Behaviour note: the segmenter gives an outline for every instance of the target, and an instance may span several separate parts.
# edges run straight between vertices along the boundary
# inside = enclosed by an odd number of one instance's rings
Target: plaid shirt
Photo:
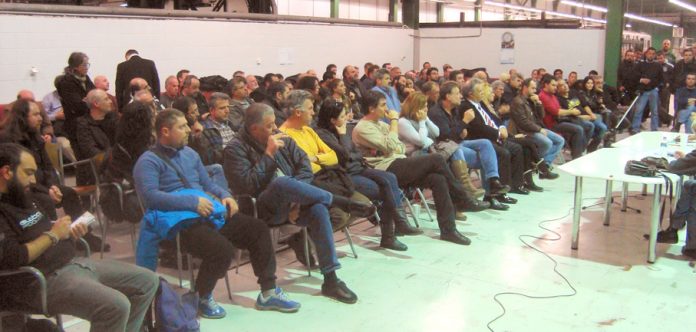
[[[231,128],[227,120],[223,122],[218,122],[214,120],[209,117],[209,118],[202,122],[203,128],[210,128],[217,129],[220,134],[221,142],[212,142],[216,146],[221,146],[224,148],[232,139],[236,134]]]

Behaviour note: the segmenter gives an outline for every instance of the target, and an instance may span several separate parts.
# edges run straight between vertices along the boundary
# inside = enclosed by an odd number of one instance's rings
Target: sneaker
[[[287,313],[293,313],[298,311],[301,306],[301,304],[295,301],[290,300],[287,295],[280,287],[276,287],[273,295],[272,295],[265,299],[262,293],[258,294],[257,300],[255,306],[257,310],[273,310],[282,312]]]
[[[202,298],[199,300],[198,311],[199,315],[204,318],[213,319],[218,319],[226,317],[226,312],[214,299],[211,294],[206,298]]]
[[[358,298],[356,294],[348,288],[344,282],[340,280],[336,282],[323,282],[321,289],[321,293],[325,296],[347,304],[352,304],[356,303]]]

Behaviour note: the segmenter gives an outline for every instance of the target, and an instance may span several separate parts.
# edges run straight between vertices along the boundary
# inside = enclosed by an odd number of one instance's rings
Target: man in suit
[[[468,123],[468,134],[467,139],[488,139],[492,142],[498,158],[498,165],[510,165],[510,168],[505,167],[499,168],[501,179],[505,184],[509,184],[512,188],[511,193],[524,194],[529,194],[528,190],[524,188],[523,174],[524,170],[524,157],[522,147],[508,138],[508,134],[507,129],[497,115],[487,109],[482,102],[485,86],[485,82],[477,78],[473,78],[462,88],[462,93],[465,99],[460,106],[462,113],[470,109],[474,111],[475,117]],[[503,195],[495,198],[500,202],[514,204],[517,200]],[[496,204],[489,198],[492,205]]]
[[[116,87],[117,105],[121,107],[125,106],[130,100],[125,100],[124,91],[128,89],[128,85],[131,79],[138,77],[145,79],[152,88],[152,92],[153,96],[160,96],[160,85],[158,73],[154,62],[151,60],[141,58],[136,50],[131,49],[127,51],[125,55],[126,61],[118,64],[116,74]]]

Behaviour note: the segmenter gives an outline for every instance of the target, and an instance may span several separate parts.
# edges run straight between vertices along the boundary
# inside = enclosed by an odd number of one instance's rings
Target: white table
[[[661,177],[644,177],[627,175],[623,172],[627,160],[639,160],[646,156],[645,151],[640,148],[623,147],[625,148],[603,148],[557,167],[563,171],[575,176],[575,190],[572,237],[571,248],[577,251],[579,242],[580,214],[582,207],[582,188],[583,178],[592,178],[606,180],[606,187],[604,207],[604,225],[609,226],[612,197],[612,185],[614,181],[620,181],[626,184],[633,183],[648,185],[653,185],[654,191],[650,228],[650,235],[648,253],[648,263],[655,263],[656,239],[659,225],[660,213],[661,188],[665,180]],[[643,142],[650,142],[646,138]]]

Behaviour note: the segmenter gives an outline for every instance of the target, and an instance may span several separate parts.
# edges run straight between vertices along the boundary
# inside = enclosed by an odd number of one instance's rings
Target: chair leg
[[[408,198],[404,196],[404,200],[406,203],[409,209],[409,212],[411,215],[417,228],[419,228],[419,221],[418,223],[419,216],[416,216],[414,212],[414,209],[412,204]]]
[[[137,230],[135,224],[132,224],[131,222],[131,240],[132,248],[134,251],[135,252],[137,248]]]
[[[189,271],[190,275],[190,289],[191,291],[195,291],[195,277],[194,272],[193,257],[191,254],[187,254],[188,264]]]
[[[179,284],[180,288],[183,288],[183,284],[182,269],[183,269],[182,256],[180,244],[180,238],[177,234],[176,239],[176,250],[177,268],[178,272]]]
[[[417,188],[416,191],[417,195],[419,195],[420,200],[426,211],[428,215],[431,222],[433,222],[435,221],[430,210],[429,206],[426,201],[425,196],[420,188]]]
[[[231,290],[228,273],[226,272],[224,277],[225,279],[226,287],[228,294],[229,299],[232,300],[232,295]]]
[[[311,278],[311,269],[309,251],[309,237],[308,235],[307,228],[303,226],[302,230],[304,238],[304,249],[306,260],[306,265],[308,274]]]
[[[63,323],[62,316],[59,314],[55,315],[56,323],[61,330],[63,329]]]
[[[343,231],[350,246],[354,256],[357,260],[358,256],[357,253],[354,247],[354,246],[349,229],[347,226],[343,228]]]
[[[239,274],[239,268],[241,260],[241,256],[242,252],[241,249],[235,248],[235,266],[236,274]]]

